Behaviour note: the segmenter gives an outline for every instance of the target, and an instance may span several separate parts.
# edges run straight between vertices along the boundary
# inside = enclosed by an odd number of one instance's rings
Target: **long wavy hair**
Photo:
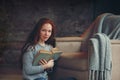
[[[23,55],[28,47],[31,45],[33,45],[37,44],[40,38],[40,31],[43,25],[47,23],[48,23],[52,25],[52,33],[50,37],[45,43],[50,45],[54,47],[56,47],[55,34],[55,29],[56,31],[55,25],[53,21],[47,18],[41,18],[35,26],[34,28],[29,35],[26,41],[21,50],[21,56],[20,61],[22,65],[22,59]],[[21,65],[21,67],[22,67],[22,66]]]

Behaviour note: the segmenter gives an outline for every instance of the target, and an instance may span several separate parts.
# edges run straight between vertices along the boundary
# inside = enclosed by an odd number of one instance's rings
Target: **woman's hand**
[[[54,60],[52,59],[47,62],[45,59],[41,59],[39,62],[39,64],[43,66],[45,68],[43,69],[48,69],[53,67],[54,65]]]

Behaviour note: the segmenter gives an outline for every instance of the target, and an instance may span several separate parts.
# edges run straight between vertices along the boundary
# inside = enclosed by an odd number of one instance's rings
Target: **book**
[[[57,60],[60,56],[62,53],[63,52],[57,49],[58,48],[54,48],[50,51],[44,50],[40,50],[35,56],[33,61],[33,65],[38,65],[39,60],[44,59],[47,61],[49,61],[51,59]]]

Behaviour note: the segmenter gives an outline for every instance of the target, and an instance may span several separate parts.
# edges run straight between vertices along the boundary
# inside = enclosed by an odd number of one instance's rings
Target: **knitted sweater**
[[[49,45],[45,45],[45,47],[42,46],[38,44],[37,44],[33,46],[29,46],[23,57],[23,78],[26,80],[33,80],[37,78],[42,78],[40,77],[46,78],[46,80],[48,79],[47,73],[41,65],[35,66],[32,65],[33,60],[35,55],[36,55],[38,51],[42,49],[43,51],[43,49],[46,50],[50,51],[52,48],[53,47]]]

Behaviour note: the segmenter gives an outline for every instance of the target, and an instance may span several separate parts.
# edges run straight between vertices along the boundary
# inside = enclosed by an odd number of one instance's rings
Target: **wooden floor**
[[[4,75],[0,74],[0,80],[22,80],[22,76],[17,74],[6,74],[8,75],[2,74]]]
[[[19,68],[10,66],[5,65],[7,66],[0,65],[0,80],[22,80],[22,72]]]

